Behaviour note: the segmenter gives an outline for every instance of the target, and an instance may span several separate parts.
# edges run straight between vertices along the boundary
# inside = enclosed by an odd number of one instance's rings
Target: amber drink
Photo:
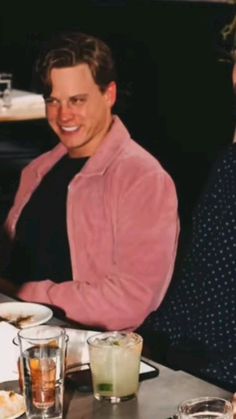
[[[26,414],[29,419],[48,418],[62,418],[63,412],[64,367],[65,362],[66,337],[63,330],[57,327],[41,326],[22,330],[18,334],[20,342],[21,352],[21,363],[23,370],[23,386],[27,409]]]
[[[32,399],[33,403],[37,408],[42,409],[47,409],[51,407],[55,404],[56,388],[56,365],[57,361],[56,358],[57,354],[55,349],[50,349],[50,358],[42,358],[38,357],[39,348],[32,348],[23,354],[24,359],[23,362],[24,367],[27,371],[24,372],[30,377],[30,381],[28,389],[30,388],[30,394],[32,391]]]

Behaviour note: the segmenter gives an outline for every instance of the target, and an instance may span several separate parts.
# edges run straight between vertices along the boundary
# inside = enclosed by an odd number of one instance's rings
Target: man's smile
[[[79,131],[80,127],[81,126],[60,126],[60,129],[63,131],[67,132],[71,133],[69,132],[74,132]]]

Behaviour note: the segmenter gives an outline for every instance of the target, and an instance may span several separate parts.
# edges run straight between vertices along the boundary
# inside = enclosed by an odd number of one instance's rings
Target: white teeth
[[[67,132],[73,132],[79,129],[79,127],[78,126],[74,127],[63,127],[62,125],[61,129]]]

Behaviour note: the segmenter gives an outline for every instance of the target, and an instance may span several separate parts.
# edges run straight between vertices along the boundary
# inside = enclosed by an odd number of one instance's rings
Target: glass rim
[[[99,332],[91,336],[87,339],[87,343],[88,345],[101,348],[100,344],[93,341],[97,339],[97,338],[104,337],[104,338],[107,336],[120,335],[128,336],[129,335],[135,337],[135,341],[134,341],[129,344],[129,348],[130,347],[134,346],[141,342],[143,342],[143,339],[141,335],[135,332],[129,331],[131,332],[125,331],[108,331],[104,332]],[[103,343],[105,344],[101,347],[111,347],[112,345]]]
[[[230,400],[223,398],[225,397],[215,396],[199,396],[201,397],[197,397],[184,400],[178,404],[178,412],[182,413],[183,408],[187,406],[188,405],[192,406],[195,404],[203,402],[211,402],[218,401],[222,402],[233,410],[232,404]]]
[[[21,339],[33,341],[39,341],[43,340],[46,341],[50,341],[53,339],[59,338],[63,336],[65,336],[66,341],[67,339],[68,341],[69,337],[66,333],[66,330],[63,328],[59,326],[53,326],[50,330],[50,326],[46,325],[37,325],[39,326],[34,326],[21,329],[17,332],[17,337]],[[50,336],[34,336],[30,335],[30,332],[34,332],[34,330],[36,334],[36,330],[47,330],[51,333]]]
[[[0,79],[5,78],[12,78],[13,77],[13,73],[9,72],[0,72]]]

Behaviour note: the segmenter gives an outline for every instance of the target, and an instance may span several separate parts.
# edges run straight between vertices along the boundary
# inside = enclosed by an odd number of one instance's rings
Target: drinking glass
[[[202,419],[233,419],[233,411],[232,404],[228,401],[222,398],[216,397],[199,397],[201,398],[196,398],[184,401],[179,405],[178,410],[178,415],[179,419],[195,419],[193,418]]]
[[[139,384],[139,376],[140,362],[143,340],[141,336],[132,332],[106,332],[94,335],[88,339],[90,362],[92,377],[94,397],[98,400],[107,400],[113,403],[117,403],[121,401],[129,399],[135,396],[138,390]]]
[[[8,108],[11,106],[12,102],[12,75],[11,73],[1,72],[0,75],[0,93],[1,105],[6,108]]]
[[[28,419],[51,418],[62,418],[63,414],[63,399],[64,385],[65,363],[65,355],[67,343],[67,337],[64,330],[59,327],[37,326],[32,328],[23,329],[18,332],[18,339],[20,346],[20,370],[25,398],[26,408],[26,414]]]

